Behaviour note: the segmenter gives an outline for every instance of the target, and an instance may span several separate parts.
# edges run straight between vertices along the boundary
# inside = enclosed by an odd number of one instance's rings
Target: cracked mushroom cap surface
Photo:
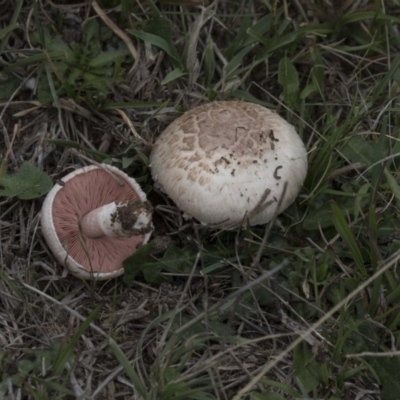
[[[204,223],[220,228],[233,228],[248,221],[252,225],[268,223],[276,213],[280,213],[293,202],[301,188],[307,173],[307,151],[294,127],[274,112],[257,104],[237,101],[218,101],[198,106],[185,113],[169,125],[156,141],[150,156],[150,164],[154,181],[176,204],[182,211]]]
[[[146,204],[146,196],[135,180],[117,168],[103,164],[99,166],[89,166],[76,170],[62,178],[49,192],[42,206],[41,224],[43,234],[50,248],[58,261],[69,269],[72,274],[83,279],[96,279],[103,280],[113,278],[123,274],[122,262],[136,251],[139,246],[149,240],[152,231],[128,237],[112,237],[108,236],[88,237],[83,234],[81,229],[83,217],[95,209],[106,205],[112,202],[123,206],[119,213],[122,217],[129,207],[123,207],[130,201]]]

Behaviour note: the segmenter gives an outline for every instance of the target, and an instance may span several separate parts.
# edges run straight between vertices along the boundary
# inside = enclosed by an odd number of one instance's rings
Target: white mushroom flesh
[[[148,202],[134,201],[129,201],[125,202],[113,202],[91,211],[82,218],[81,225],[82,232],[84,236],[92,238],[100,237],[104,235],[110,237],[130,237],[136,235],[142,235],[152,231],[152,208]]]

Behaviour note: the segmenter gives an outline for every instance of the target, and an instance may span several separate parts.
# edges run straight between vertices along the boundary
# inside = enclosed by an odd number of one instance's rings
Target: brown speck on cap
[[[271,141],[275,141],[277,142],[280,140],[276,138],[275,138],[273,129],[271,129],[269,133],[269,138],[270,136]]]

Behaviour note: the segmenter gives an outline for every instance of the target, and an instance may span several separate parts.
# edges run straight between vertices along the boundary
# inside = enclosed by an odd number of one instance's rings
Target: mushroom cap
[[[57,183],[50,191],[45,199],[42,209],[41,222],[43,234],[50,248],[58,261],[69,269],[72,274],[83,279],[96,279],[103,280],[113,278],[123,274],[122,262],[129,256],[133,254],[139,246],[149,240],[151,232],[142,235],[129,237],[113,237],[103,236],[95,238],[86,237],[81,233],[80,222],[84,216],[92,210],[115,201],[123,202],[130,200],[139,200],[143,202],[146,200],[146,195],[134,179],[115,167],[104,164],[100,166],[90,166],[79,169],[65,176],[62,180],[62,184]]]
[[[251,225],[264,224],[271,220],[276,213],[280,213],[294,201],[303,183],[307,173],[307,154],[305,146],[292,125],[271,110],[253,103],[234,101],[218,101],[196,107],[185,113],[168,126],[156,141],[150,156],[150,164],[154,181],[183,211],[203,223],[228,229],[244,223],[247,218]],[[286,182],[286,190],[281,200]]]

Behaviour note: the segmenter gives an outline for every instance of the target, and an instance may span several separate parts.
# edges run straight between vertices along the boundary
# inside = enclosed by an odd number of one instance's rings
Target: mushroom
[[[196,107],[179,117],[165,129],[155,143],[150,156],[150,165],[154,181],[176,204],[183,211],[201,222],[218,228],[231,229],[248,222],[252,225],[268,223],[276,214],[280,213],[294,201],[304,181],[307,171],[307,152],[305,146],[292,125],[271,110],[256,104],[237,101],[218,101]]]
[[[149,240],[153,228],[151,220],[152,208],[141,188],[135,180],[115,167],[107,165],[83,167],[67,175],[51,189],[43,203],[41,221],[43,234],[50,248],[58,261],[69,269],[72,274],[83,279],[96,279],[103,280],[120,276],[124,271],[122,264],[123,260],[134,253],[139,246]]]

